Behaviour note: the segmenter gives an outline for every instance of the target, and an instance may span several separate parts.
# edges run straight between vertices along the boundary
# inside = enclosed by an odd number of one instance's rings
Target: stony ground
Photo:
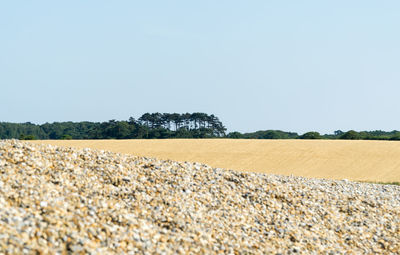
[[[346,254],[375,253],[400,254],[400,186],[372,184],[259,174],[224,170],[196,163],[186,163],[160,160],[86,149],[75,149],[25,143],[17,141],[0,141],[0,254],[43,253],[82,253],[101,254],[118,253],[145,254],[158,253],[162,254],[213,253],[242,254]]]

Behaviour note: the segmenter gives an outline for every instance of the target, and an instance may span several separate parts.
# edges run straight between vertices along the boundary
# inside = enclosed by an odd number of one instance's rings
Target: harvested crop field
[[[224,170],[197,163],[168,161],[89,149],[78,149],[28,143],[12,140],[0,142],[0,253],[16,254],[29,253],[152,254],[212,254],[216,253],[239,254],[346,254],[376,253],[395,254],[400,253],[400,186],[362,183],[251,173]]]
[[[360,181],[400,182],[400,142],[392,141],[363,141],[329,140],[253,140],[231,139],[170,139],[168,140],[104,140],[34,141],[38,143],[46,143],[55,145],[108,150],[120,153],[127,153],[140,156],[146,156],[180,161],[199,162],[215,167],[230,169],[287,175],[291,175],[316,178],[345,179]]]

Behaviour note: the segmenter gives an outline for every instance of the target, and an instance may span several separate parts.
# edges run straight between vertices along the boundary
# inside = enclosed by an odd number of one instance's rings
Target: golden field
[[[165,140],[50,140],[32,141],[36,143],[42,143],[62,146],[98,149],[149,157],[182,161],[201,162],[214,167],[268,173],[309,177],[335,179],[346,179],[359,181],[400,182],[400,142],[382,141],[317,140],[255,140],[233,139],[167,139]]]

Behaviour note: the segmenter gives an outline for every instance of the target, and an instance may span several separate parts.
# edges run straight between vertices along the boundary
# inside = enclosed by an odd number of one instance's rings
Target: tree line
[[[298,133],[279,131],[281,130],[267,130],[263,131],[259,131],[250,133],[230,132],[226,137],[230,138],[243,139],[332,139],[355,140],[400,140],[400,131],[395,130],[387,132],[379,130],[373,131],[363,131],[359,132],[352,130],[346,132],[339,130],[336,131],[332,134],[326,134],[322,135],[318,132],[313,131],[304,133],[305,134],[299,135]]]
[[[26,123],[16,123],[0,122],[0,139],[19,139],[23,140],[42,139],[141,139],[155,139],[178,138],[209,138],[224,137],[226,134],[226,129],[220,120],[215,115],[196,112],[197,113],[186,113],[182,114],[174,113],[145,113],[137,120],[132,117],[127,120],[118,121],[116,120],[110,120],[106,122],[61,122],[47,123],[39,125],[28,122]]]
[[[0,139],[19,139],[23,140],[44,139],[144,139],[190,138],[220,138],[243,139],[336,139],[359,140],[400,140],[400,132],[395,130],[388,132],[379,130],[373,131],[363,131],[359,132],[352,130],[346,132],[338,130],[331,134],[321,134],[317,132],[307,132],[301,135],[294,132],[287,132],[279,130],[263,130],[249,133],[231,132],[226,135],[226,128],[219,119],[215,115],[197,112],[193,113],[160,113],[146,113],[136,120],[133,116],[127,120],[118,121],[116,120],[110,120],[106,122],[61,122],[47,123],[39,125],[28,122],[26,123],[18,123],[0,122]]]

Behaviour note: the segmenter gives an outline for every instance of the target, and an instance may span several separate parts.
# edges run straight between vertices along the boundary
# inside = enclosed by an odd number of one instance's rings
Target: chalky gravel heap
[[[196,163],[167,161],[94,150],[56,147],[48,145],[35,145],[14,140],[0,141],[0,254],[42,253],[59,254],[67,253],[116,254],[200,254],[224,253],[229,254],[316,254],[373,253],[400,254],[400,186],[383,185],[248,173],[219,169]]]

